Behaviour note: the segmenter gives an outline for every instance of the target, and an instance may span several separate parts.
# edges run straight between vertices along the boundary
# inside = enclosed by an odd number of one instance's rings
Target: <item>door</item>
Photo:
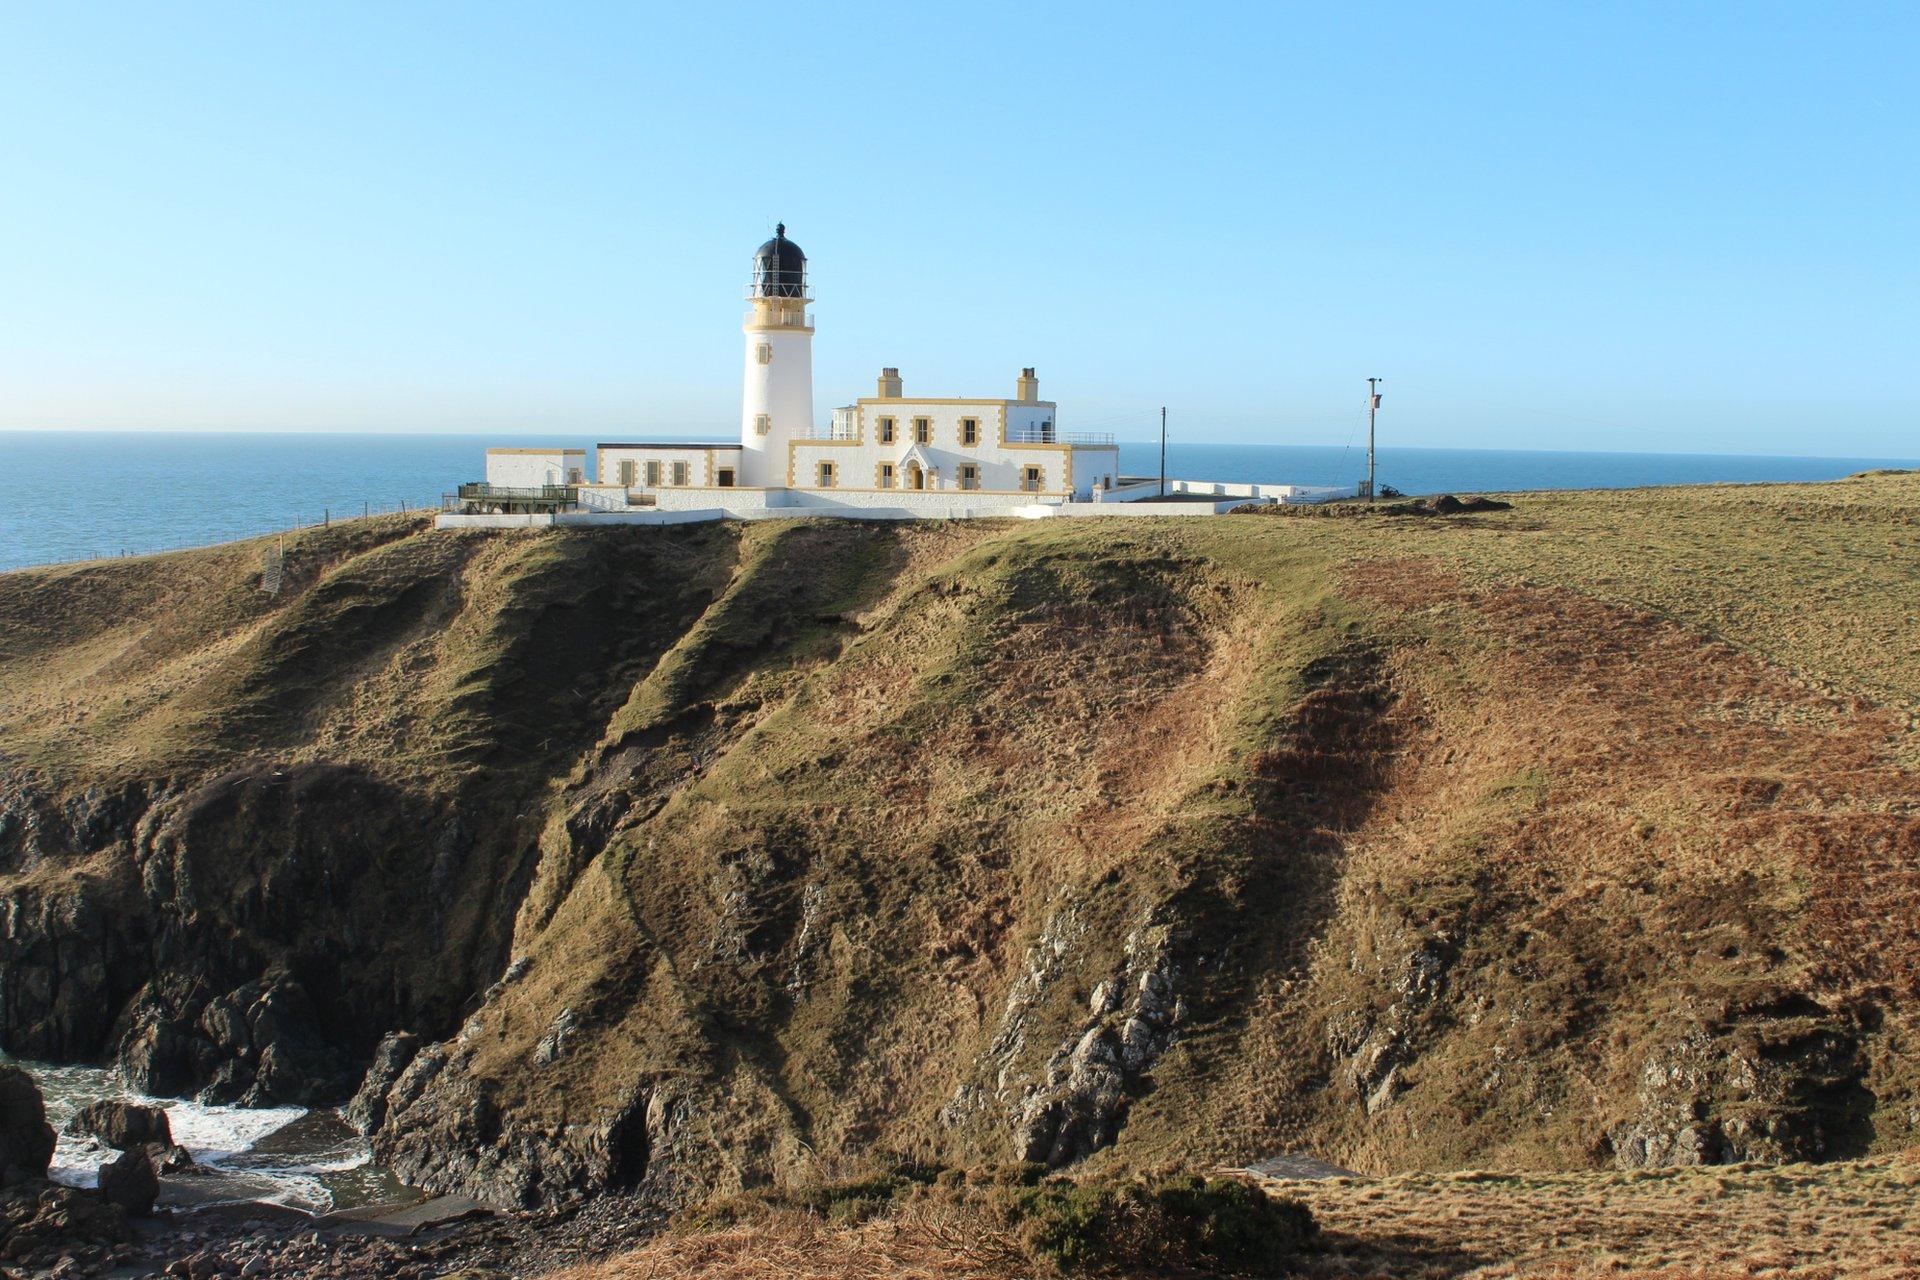
[[[909,463],[906,472],[907,487],[914,490],[923,490],[925,486],[925,475],[921,466],[917,463]]]

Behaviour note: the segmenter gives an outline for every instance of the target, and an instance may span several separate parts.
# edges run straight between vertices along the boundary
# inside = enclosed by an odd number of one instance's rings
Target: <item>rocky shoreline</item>
[[[68,1126],[122,1153],[100,1169],[94,1189],[71,1187],[48,1178],[56,1137],[34,1080],[21,1068],[0,1065],[0,1276],[53,1280],[154,1277],[373,1277],[413,1280],[456,1275],[472,1280],[533,1274],[635,1245],[657,1231],[663,1218],[629,1197],[606,1196],[540,1212],[504,1213],[466,1198],[439,1197],[312,1216],[295,1209],[255,1201],[187,1207],[155,1205],[164,1180],[171,1187],[192,1183],[192,1158],[173,1143],[164,1110],[136,1104],[103,1101],[83,1109]]]

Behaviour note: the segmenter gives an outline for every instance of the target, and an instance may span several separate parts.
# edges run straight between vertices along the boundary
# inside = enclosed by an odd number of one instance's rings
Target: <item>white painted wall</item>
[[[948,493],[1020,493],[1025,467],[1041,468],[1040,496],[1058,499],[1071,493],[1080,500],[1091,500],[1094,483],[1119,475],[1117,448],[1014,443],[1002,438],[1002,421],[1014,424],[1006,429],[1009,436],[1054,417],[1053,406],[1004,401],[870,399],[856,405],[857,438],[851,441],[806,439],[793,446],[790,466],[771,482],[811,490],[818,486],[818,463],[831,460],[837,467],[835,491],[912,492],[910,466],[918,462],[928,472],[928,489]],[[960,467],[970,464],[979,467],[979,490],[961,490]],[[978,444],[963,445],[962,423],[969,418],[979,421]],[[917,444],[914,419],[928,418],[932,437],[929,444]],[[895,467],[894,490],[882,489],[878,469],[883,462]],[[896,436],[890,444],[882,440],[882,422],[892,417]]]
[[[490,450],[486,453],[486,482],[496,486],[526,488],[577,483],[585,478],[586,455],[583,450]]]
[[[741,427],[742,486],[783,485],[789,441],[806,437],[814,427],[811,369],[811,329],[749,328],[745,332],[745,347]],[[767,435],[758,433],[757,417],[766,413],[771,423]],[[771,359],[762,364],[759,351],[763,343],[771,349]]]
[[[652,492],[655,488],[648,483],[648,462],[660,464],[660,488],[673,487],[673,462],[687,463],[688,486],[704,487],[715,484],[719,469],[733,467],[736,472],[736,484],[746,484],[740,474],[742,450],[730,446],[624,447],[616,445],[600,445],[596,451],[599,459],[600,483],[621,484],[623,462],[632,462],[634,474],[633,491]]]

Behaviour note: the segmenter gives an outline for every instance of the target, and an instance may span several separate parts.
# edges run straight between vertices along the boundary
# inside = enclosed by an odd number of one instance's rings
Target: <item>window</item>
[[[719,487],[735,487],[735,469],[730,467],[718,469],[716,482]]]
[[[895,466],[890,463],[882,463],[878,465],[877,480],[877,488],[892,490],[895,486]]]
[[[577,485],[583,483],[584,479],[584,471],[580,468],[570,468],[568,472],[568,484]]]
[[[822,488],[835,487],[835,464],[830,461],[821,461],[817,467],[817,486]]]
[[[932,443],[932,430],[931,419],[923,417],[914,419],[915,441],[923,446]]]
[[[674,460],[672,464],[672,485],[683,487],[689,484],[689,462],[682,460]]]
[[[888,417],[881,417],[879,421],[879,435],[880,443],[891,444],[895,442],[896,436],[896,428],[895,419]]]
[[[1021,485],[1021,490],[1029,492],[1040,492],[1044,482],[1044,472],[1042,467],[1036,466],[1025,466],[1023,470]]]
[[[620,460],[619,467],[619,482],[622,486],[630,488],[635,484],[637,469],[635,461],[631,459]]]
[[[961,443],[966,446],[973,446],[978,444],[979,438],[979,424],[977,419],[971,418],[966,418],[961,420]]]
[[[773,357],[773,349],[771,343],[764,342],[757,344],[756,353],[757,362],[762,365],[769,365]]]
[[[662,481],[662,463],[657,460],[649,460],[646,464],[646,485],[650,488],[659,488]]]
[[[762,413],[755,416],[754,423],[756,434],[763,436],[769,434],[771,422],[770,415]]]
[[[964,490],[976,490],[980,488],[979,475],[979,466],[972,464],[962,464],[959,469],[959,487]]]

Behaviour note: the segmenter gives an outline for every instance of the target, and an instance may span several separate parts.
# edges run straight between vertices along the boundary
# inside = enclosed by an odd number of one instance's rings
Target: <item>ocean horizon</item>
[[[571,433],[414,433],[50,431],[0,430],[0,456],[10,481],[0,502],[0,570],[224,542],[361,514],[434,507],[461,482],[483,478],[485,447],[550,440],[590,448],[596,440]],[[1876,468],[1920,466],[1916,459],[1388,447],[1378,449],[1378,480],[1409,494],[1624,488],[1661,485],[1822,481]],[[1166,474],[1183,480],[1349,485],[1365,475],[1366,450],[1350,446],[1223,444],[1169,441]],[[1122,470],[1130,476],[1159,473],[1158,443],[1121,441]]]

